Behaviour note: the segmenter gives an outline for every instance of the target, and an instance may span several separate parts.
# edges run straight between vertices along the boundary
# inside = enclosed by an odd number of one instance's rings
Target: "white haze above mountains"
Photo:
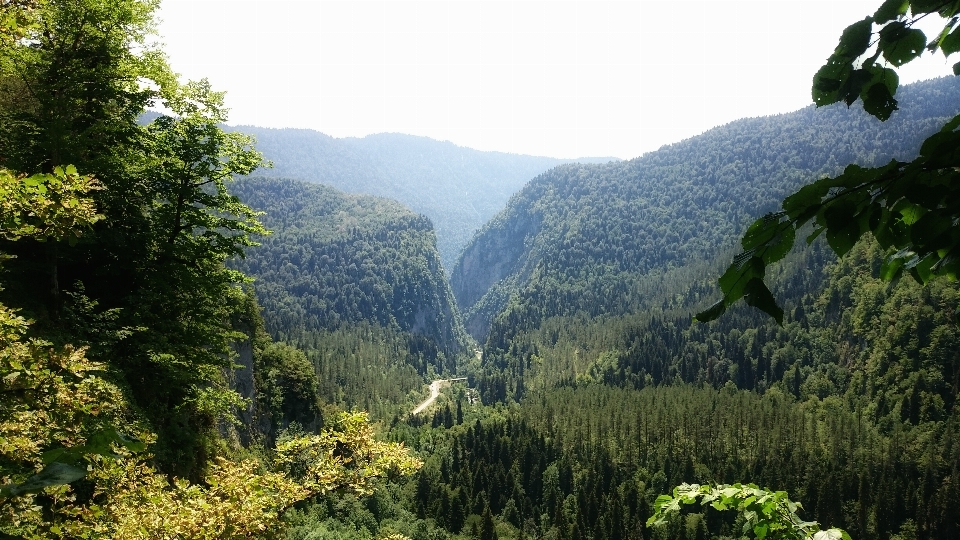
[[[554,157],[609,156],[632,158],[740,118],[791,112],[810,103],[809,85],[812,75],[832,51],[844,27],[875,11],[881,0],[824,2],[805,0],[666,2],[628,1],[455,1],[433,2],[389,1],[163,0],[159,30],[174,68],[188,79],[209,78],[216,89],[226,90],[232,124],[314,129],[340,138],[392,132],[424,136],[475,149]],[[942,56],[929,56],[900,72],[902,84],[951,72]]]

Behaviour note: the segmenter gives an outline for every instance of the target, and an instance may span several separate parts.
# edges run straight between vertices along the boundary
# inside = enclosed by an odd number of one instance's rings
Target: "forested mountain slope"
[[[480,227],[504,207],[509,197],[535,176],[559,164],[573,161],[552,158],[480,151],[422,137],[400,134],[379,134],[358,138],[334,138],[316,131],[300,129],[273,129],[250,126],[237,126],[225,128],[255,135],[257,147],[273,164],[273,168],[259,169],[256,174],[272,177],[290,178],[326,184],[351,193],[365,193],[395,199],[431,219],[436,229],[438,248],[445,268],[449,271],[463,247]],[[583,158],[582,162],[604,162],[614,158]]]
[[[642,308],[658,307],[672,294],[665,281],[690,282],[702,275],[718,254],[731,249],[747,223],[766,212],[776,210],[782,197],[810,179],[838,172],[849,163],[877,165],[894,158],[907,159],[916,154],[920,142],[960,109],[960,85],[952,78],[924,82],[902,88],[901,108],[884,124],[855,107],[806,108],[790,114],[736,121],[630,161],[593,165],[562,165],[533,179],[467,246],[452,273],[452,284],[470,334],[482,341],[496,317],[509,318],[508,327],[535,327],[548,316],[582,312],[590,316],[623,313]]]
[[[264,310],[267,330],[279,339],[300,344],[309,333],[334,330],[362,323],[409,334],[412,347],[434,361],[439,354],[451,359],[466,348],[467,340],[436,249],[436,240],[430,220],[412,212],[396,201],[365,195],[349,195],[327,186],[297,181],[271,178],[248,178],[234,184],[230,190],[254,208],[265,212],[261,220],[273,233],[260,239],[261,245],[247,250],[246,257],[235,262],[239,269],[255,278],[255,287]]]

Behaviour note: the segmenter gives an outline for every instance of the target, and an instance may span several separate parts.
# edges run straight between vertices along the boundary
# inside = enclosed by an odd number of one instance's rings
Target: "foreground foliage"
[[[655,512],[647,521],[648,526],[666,526],[668,516],[679,514],[683,505],[692,505],[699,502],[703,507],[709,506],[718,511],[735,510],[744,517],[743,533],[752,532],[758,540],[768,537],[791,540],[852,540],[846,532],[835,528],[820,530],[816,522],[803,521],[796,512],[803,507],[797,502],[791,501],[786,492],[763,490],[752,484],[704,485],[684,483],[674,489],[672,495],[660,495],[654,504]]]
[[[752,224],[741,240],[742,250],[718,282],[724,298],[696,316],[699,321],[712,321],[741,298],[783,323],[783,313],[764,281],[767,266],[781,259],[789,252],[800,229],[813,220],[815,227],[807,242],[824,233],[831,248],[839,256],[846,254],[863,235],[870,233],[888,253],[880,274],[886,280],[896,280],[906,272],[921,284],[941,275],[955,281],[960,273],[960,174],[960,154],[956,150],[960,144],[960,116],[954,116],[920,146],[919,156],[909,162],[895,159],[880,167],[847,166],[841,175],[819,179],[783,199],[782,211],[769,213]],[[960,50],[960,6],[954,2],[886,0],[874,14],[846,28],[836,49],[813,79],[813,97],[818,107],[842,101],[849,106],[861,99],[865,111],[881,120],[887,120],[899,106],[894,96],[899,84],[895,69],[919,57],[925,51],[941,51],[946,58]],[[934,13],[947,21],[941,32],[929,41],[922,31],[913,27],[914,23]],[[960,75],[960,61],[952,69]]]

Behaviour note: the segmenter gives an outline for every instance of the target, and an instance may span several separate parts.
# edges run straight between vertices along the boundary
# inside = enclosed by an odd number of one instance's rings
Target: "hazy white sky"
[[[843,28],[876,10],[882,0],[782,1],[534,1],[458,0],[434,1],[218,0],[162,0],[160,35],[175,70],[188,79],[208,77],[217,89],[226,90],[231,124],[311,128],[339,138],[392,131],[426,136],[472,148],[568,158],[588,156],[634,157],[739,118],[788,112],[810,104],[810,78],[834,49]],[[939,54],[900,72],[903,83],[951,73],[949,64]]]

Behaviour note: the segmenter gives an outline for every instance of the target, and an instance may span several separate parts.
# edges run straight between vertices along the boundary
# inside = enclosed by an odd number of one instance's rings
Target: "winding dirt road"
[[[425,400],[412,411],[412,414],[418,414],[421,412],[434,402],[439,395],[441,387],[448,386],[453,382],[467,379],[465,378],[454,378],[452,379],[442,379],[434,380],[430,385],[430,397]]]

